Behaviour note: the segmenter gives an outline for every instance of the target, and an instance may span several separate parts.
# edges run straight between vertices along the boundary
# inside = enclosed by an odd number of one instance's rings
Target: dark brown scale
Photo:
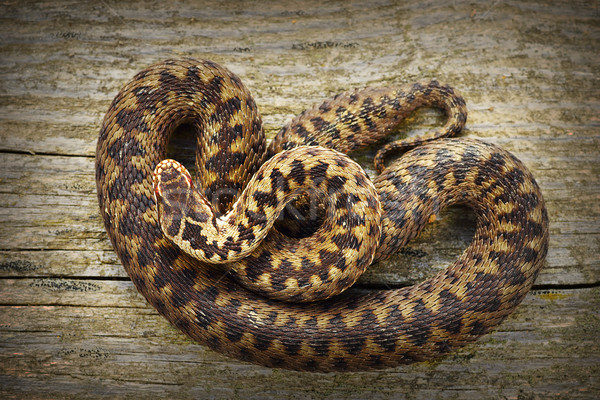
[[[548,247],[548,220],[542,196],[530,172],[510,154],[494,146],[473,140],[442,139],[411,150],[378,177],[376,183],[383,206],[388,212],[384,218],[380,257],[417,234],[428,217],[447,204],[458,201],[471,205],[477,217],[475,239],[452,266],[418,285],[400,289],[367,293],[350,290],[326,301],[309,304],[283,303],[257,295],[241,287],[218,268],[202,265],[165,239],[157,222],[152,190],[152,170],[164,156],[170,133],[183,120],[193,118],[196,125],[207,124],[216,104],[230,98],[233,93],[241,99],[251,99],[237,77],[213,63],[188,60],[172,60],[147,68],[123,88],[107,112],[98,141],[96,165],[97,189],[101,213],[114,248],[135,285],[150,303],[173,324],[191,337],[215,350],[239,359],[268,366],[311,371],[354,370],[389,367],[438,357],[490,331],[512,312],[529,290],[543,262]],[[370,125],[362,120],[368,116],[375,125],[379,114],[387,116],[403,107],[400,101],[391,101],[388,90],[379,99],[374,89],[369,94],[373,104],[391,104],[390,108],[369,108],[349,126],[344,120],[326,130],[340,138],[330,140],[335,144],[352,136],[366,144]],[[248,106],[242,119],[247,149],[260,149],[257,137],[262,137],[259,118],[252,101],[246,100]],[[361,91],[353,95],[340,97],[308,112],[329,120],[336,108],[360,106]],[[248,154],[243,166],[232,165],[230,171],[241,171],[254,158],[260,166],[263,155]],[[274,147],[295,147],[299,144],[280,135]],[[208,169],[205,174],[212,183],[220,179]],[[236,126],[225,114],[220,121],[226,126]],[[418,102],[418,96],[408,95],[407,102]],[[424,184],[433,186],[432,192],[424,193]],[[132,121],[127,120],[124,109],[131,111]],[[358,135],[353,130],[357,124],[363,130]],[[212,152],[213,147],[207,143],[205,151]],[[252,165],[248,170],[255,171],[260,167]],[[239,227],[240,232],[247,232],[247,227]]]

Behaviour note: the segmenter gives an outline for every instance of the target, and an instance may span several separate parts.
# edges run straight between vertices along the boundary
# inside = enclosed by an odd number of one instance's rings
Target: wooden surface
[[[600,90],[600,13],[597,2],[448,2],[296,2],[222,2],[217,5],[190,1],[104,2],[49,1],[45,3],[6,1],[0,2],[0,398],[312,398],[479,399],[596,398],[600,393]],[[162,58],[186,56],[211,59],[234,70],[254,94],[270,137],[293,116],[314,103],[346,89],[368,85],[391,85],[435,77],[458,88],[466,98],[470,114],[464,136],[484,139],[510,149],[532,169],[546,197],[550,218],[551,240],[547,262],[533,290],[518,309],[495,332],[442,360],[369,373],[315,374],[273,370],[228,359],[188,340],[148,306],[132,285],[112,249],[98,214],[93,170],[95,145],[102,117],[117,91],[136,71]],[[453,208],[428,226],[421,238],[391,262],[374,266],[359,284],[366,287],[391,287],[416,282],[448,265],[467,246],[473,231],[473,219],[467,209]],[[438,111],[418,111],[403,127],[402,134],[419,134],[443,122]]]

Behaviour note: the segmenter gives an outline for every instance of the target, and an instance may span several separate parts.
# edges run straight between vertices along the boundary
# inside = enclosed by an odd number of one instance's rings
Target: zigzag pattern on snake
[[[548,245],[548,219],[542,195],[530,172],[517,158],[496,146],[472,139],[439,139],[459,132],[467,118],[463,99],[449,87],[432,80],[394,89],[364,89],[342,94],[300,115],[278,133],[267,150],[260,117],[251,95],[235,75],[210,61],[170,60],[152,66],[137,74],[116,96],[105,116],[97,146],[96,177],[100,210],[111,242],[138,291],[168,320],[192,338],[226,355],[267,366],[310,371],[357,370],[388,367],[438,357],[490,331],[509,315],[529,291],[544,260]],[[389,256],[416,236],[431,216],[453,202],[470,205],[478,218],[473,242],[449,268],[419,284],[399,289],[371,292],[350,289],[327,300],[299,303],[279,301],[246,289],[265,281],[271,285],[269,296],[301,296],[303,286],[350,282],[337,274],[323,275],[335,265],[338,270],[360,268]],[[314,237],[301,238],[294,260],[282,258],[277,240],[260,239],[283,203],[319,184],[325,189],[327,180],[333,181],[334,192],[349,191],[329,202],[323,223],[329,228],[317,229],[314,236],[327,246],[329,253],[299,255],[300,248],[311,251]],[[344,154],[380,140],[417,107],[434,106],[445,110],[449,120],[443,128],[426,136],[389,145],[376,157],[377,166],[384,171],[370,183]],[[155,189],[153,172],[165,156],[170,134],[183,122],[195,126],[199,151],[196,162],[198,193],[191,194],[191,178],[174,162],[160,164]],[[215,265],[200,261],[187,253],[199,249],[205,261],[224,261],[230,256],[251,261],[226,273],[231,264]],[[417,146],[383,170],[383,158],[388,150]],[[313,267],[324,268],[321,272],[289,280],[274,277],[278,270],[309,272]],[[359,187],[364,189],[355,208],[336,204]],[[195,199],[206,208],[179,211],[180,195]],[[380,224],[368,222],[368,204],[375,210],[381,205]],[[197,235],[184,234],[186,222],[201,227]],[[155,194],[166,208],[160,223]],[[217,237],[225,220],[230,222],[226,236]],[[376,249],[370,256],[357,243],[362,242]],[[168,237],[190,244],[185,251]],[[332,236],[345,234],[347,239],[336,244]],[[325,294],[314,288],[317,297],[327,297],[338,292]],[[185,192],[169,192],[169,186],[183,188]],[[288,191],[282,182],[299,183]],[[353,221],[349,230],[344,231],[344,221]],[[206,223],[221,228],[211,232]],[[209,242],[213,247],[203,247],[199,242]],[[239,210],[234,217],[228,209]]]

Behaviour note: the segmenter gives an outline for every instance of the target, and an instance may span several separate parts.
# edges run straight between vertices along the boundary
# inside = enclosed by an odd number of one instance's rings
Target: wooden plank
[[[599,304],[600,274],[600,108],[598,85],[600,59],[599,6],[594,2],[547,1],[513,2],[431,2],[378,0],[367,2],[270,2],[178,2],[174,7],[166,2],[73,2],[54,0],[46,2],[5,2],[0,4],[0,290],[0,398],[123,398],[144,396],[154,398],[500,398],[597,398],[600,394]],[[138,70],[161,59],[181,56],[212,59],[236,72],[252,92],[261,111],[268,138],[295,115],[327,97],[355,87],[393,85],[435,77],[458,88],[467,100],[470,115],[464,135],[493,142],[515,153],[533,171],[547,200],[551,231],[550,252],[534,291],[496,332],[439,361],[376,372],[344,374],[309,374],[267,369],[230,360],[186,339],[148,306],[129,281],[111,247],[98,215],[93,169],[96,138],[104,114],[117,90]],[[422,279],[449,264],[465,248],[473,231],[473,221],[466,209],[454,208],[438,217],[409,248],[393,260],[371,268],[359,283],[364,287],[382,287],[408,284]],[[399,135],[423,134],[444,121],[438,112],[422,109],[400,126]],[[369,174],[371,150],[358,156]],[[177,144],[173,151],[189,152],[188,146]]]
[[[8,396],[47,397],[59,396],[83,398],[141,396],[180,398],[216,397],[263,398],[292,398],[300,393],[319,398],[403,398],[445,398],[455,396],[466,399],[493,398],[535,398],[541,395],[561,396],[567,398],[584,398],[600,388],[600,342],[589,334],[600,329],[600,289],[533,291],[518,310],[493,333],[442,360],[388,370],[355,374],[316,374],[277,370],[232,361],[190,341],[172,327],[142,300],[130,282],[98,281],[64,282],[56,287],[54,279],[37,280],[19,279],[3,285],[0,294],[0,384]],[[39,298],[48,298],[49,304],[41,305]]]

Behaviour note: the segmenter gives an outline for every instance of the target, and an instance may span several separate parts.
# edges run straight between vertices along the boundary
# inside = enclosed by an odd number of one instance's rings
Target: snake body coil
[[[458,132],[467,118],[463,100],[453,90],[434,81],[393,89],[365,89],[344,94],[303,113],[280,131],[267,150],[259,113],[251,95],[234,74],[208,61],[170,60],[142,71],[119,92],[105,116],[97,146],[96,177],[100,210],[111,242],[136,287],[159,312],[187,335],[215,350],[240,359],[268,366],[311,371],[354,370],[388,367],[438,357],[490,331],[514,310],[530,289],[547,253],[548,223],[544,201],[535,180],[519,160],[495,146],[474,140],[438,139]],[[284,297],[291,289],[339,283],[338,275],[310,275],[313,267],[345,269],[353,252],[359,266],[388,257],[416,236],[432,215],[453,202],[471,205],[478,219],[473,242],[449,268],[419,284],[401,289],[371,292],[350,289],[328,300],[306,303],[282,302],[245,289],[266,281],[272,285],[268,295]],[[355,203],[381,207],[380,224],[367,219],[365,208],[332,201],[341,214],[357,212],[339,223],[324,222],[316,236],[332,251],[315,254],[311,237],[300,240],[295,257],[283,258],[280,240],[273,241],[255,244],[285,201],[303,191],[281,187],[310,176],[309,188],[331,181],[335,191],[365,187],[366,193]],[[421,144],[388,167],[372,182],[379,199],[369,200],[369,183],[358,171],[343,173],[350,160],[336,152],[308,146],[324,146],[345,153],[380,140],[414,109],[427,104],[444,109],[449,117],[445,127],[427,136],[388,145],[375,157],[378,169],[383,169],[383,158],[387,151]],[[155,189],[152,173],[165,156],[170,134],[183,122],[195,126],[199,151],[196,162],[199,193],[192,195],[207,212],[166,210],[159,223],[160,207],[169,207],[181,199],[170,194],[159,208],[154,197],[173,182],[193,186],[166,172]],[[167,237],[164,228],[179,240],[199,249],[206,261],[225,261],[230,257],[250,260],[227,273],[223,267],[198,261]],[[308,273],[295,280],[276,278],[278,271]],[[202,227],[195,235],[184,235],[185,223]],[[200,225],[223,226],[216,218],[229,221],[226,230]],[[368,256],[359,242],[376,249]],[[325,213],[325,220],[337,217],[331,209]],[[233,217],[225,213],[231,208],[242,212]],[[343,242],[332,238],[346,234]],[[204,248],[198,241],[213,245]],[[327,237],[329,228],[337,230]]]

